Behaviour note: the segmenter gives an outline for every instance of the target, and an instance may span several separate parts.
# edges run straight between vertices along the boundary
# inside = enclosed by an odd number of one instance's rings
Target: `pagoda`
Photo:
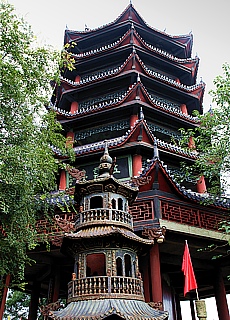
[[[56,84],[49,108],[55,111],[76,156],[74,164],[69,164],[68,159],[55,149],[55,155],[67,165],[58,176],[56,197],[53,201],[56,213],[53,226],[43,216],[37,223],[38,232],[47,234],[52,244],[48,253],[43,244],[28,254],[37,262],[34,266],[28,266],[25,271],[27,282],[26,291],[31,294],[30,320],[36,319],[39,297],[46,297],[49,305],[43,313],[48,319],[103,319],[110,316],[120,319],[165,319],[182,320],[180,302],[185,299],[183,294],[184,278],[181,269],[185,239],[188,241],[200,298],[215,297],[220,320],[229,320],[226,293],[230,293],[230,285],[227,279],[230,269],[227,253],[229,249],[228,240],[219,229],[220,222],[227,218],[230,205],[226,199],[217,199],[211,203],[207,203],[206,180],[202,175],[197,182],[183,178],[179,162],[193,163],[198,156],[192,138],[189,144],[190,152],[180,147],[180,128],[193,129],[200,125],[197,118],[192,115],[195,110],[202,114],[205,83],[196,81],[200,58],[192,56],[193,34],[174,36],[150,27],[130,3],[115,21],[92,30],[88,28],[82,31],[65,30],[64,43],[66,52],[74,61],[74,70],[62,69],[60,83]],[[67,307],[55,311],[56,300],[67,297]],[[195,318],[194,306],[195,292],[189,295],[192,318]],[[72,198],[74,210],[60,211]],[[216,252],[197,250],[215,245]],[[213,255],[223,255],[220,259],[212,260]],[[99,169],[98,161],[101,157]]]

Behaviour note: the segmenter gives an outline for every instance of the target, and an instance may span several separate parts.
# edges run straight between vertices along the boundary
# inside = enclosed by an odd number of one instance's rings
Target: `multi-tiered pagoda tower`
[[[72,144],[76,156],[74,168],[60,171],[59,190],[74,195],[77,212],[61,213],[56,219],[56,227],[50,227],[45,219],[38,220],[38,230],[48,233],[53,244],[49,253],[41,246],[30,254],[37,264],[26,269],[27,289],[32,295],[29,319],[36,319],[36,310],[39,296],[48,297],[48,304],[67,296],[67,284],[75,273],[69,288],[69,305],[62,311],[51,314],[59,319],[74,315],[69,313],[72,305],[81,302],[81,319],[98,319],[103,299],[113,299],[116,293],[108,290],[108,281],[117,281],[124,295],[124,281],[138,288],[137,294],[130,289],[127,301],[142,301],[150,304],[153,311],[148,311],[146,317],[153,319],[167,316],[162,310],[169,311],[169,319],[181,320],[180,302],[183,298],[183,276],[181,269],[184,241],[188,240],[198,285],[199,296],[203,298],[215,295],[220,319],[228,320],[226,292],[230,292],[230,286],[225,277],[230,273],[226,254],[228,246],[217,247],[227,242],[218,228],[218,223],[226,216],[229,204],[220,200],[211,205],[202,204],[207,197],[204,176],[197,182],[184,180],[181,186],[176,178],[180,173],[180,161],[191,163],[197,158],[192,139],[190,143],[191,153],[179,147],[180,128],[190,129],[199,125],[196,118],[192,116],[193,111],[203,112],[202,103],[205,85],[202,81],[197,84],[198,57],[192,58],[191,54],[193,41],[192,35],[172,36],[148,26],[131,3],[114,22],[93,30],[87,29],[81,32],[66,30],[64,42],[67,51],[75,61],[75,70],[62,70],[60,85],[56,86],[50,108],[57,112],[57,116]],[[101,177],[98,161],[104,153],[106,144],[113,161],[110,177]],[[101,298],[89,318],[83,296],[87,292],[88,301]],[[212,261],[213,252],[201,252],[197,250],[213,244],[217,246],[216,254],[224,254],[221,259]],[[137,198],[125,207],[130,196],[136,194],[132,187],[138,187]],[[115,316],[126,319],[125,311],[113,305],[118,310]],[[111,209],[121,211],[121,216],[117,213],[102,219]],[[191,294],[191,311],[194,318],[193,299],[195,295]],[[59,208],[64,198],[55,200]],[[101,308],[102,317],[109,311]],[[112,268],[112,259],[118,263]],[[110,191],[114,197],[108,199]],[[142,279],[144,291],[140,289]],[[68,164],[68,159],[62,158]]]

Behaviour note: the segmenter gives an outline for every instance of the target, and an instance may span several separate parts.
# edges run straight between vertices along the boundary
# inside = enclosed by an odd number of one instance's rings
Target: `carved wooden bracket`
[[[70,175],[78,181],[85,180],[86,171],[84,170],[81,171],[81,170],[74,168],[72,168],[68,166],[67,165],[66,169]]]
[[[149,302],[148,304],[153,308],[159,310],[163,310],[163,304],[160,300],[159,302]]]
[[[68,221],[67,220],[62,218],[58,215],[55,215],[55,218],[56,222],[61,229],[62,231],[66,232],[70,232],[75,230],[75,226],[74,222]]]
[[[41,306],[40,309],[41,313],[44,317],[44,319],[48,319],[48,317],[50,313],[50,311],[55,311],[59,309],[61,307],[60,302],[61,301],[56,301],[56,302],[48,304],[49,305]]]
[[[146,228],[142,231],[142,235],[147,237],[152,240],[156,240],[158,243],[162,243],[164,241],[166,232],[166,227],[164,226],[157,228],[152,228],[150,229]]]
[[[131,182],[136,186],[144,185],[149,184],[152,179],[152,177],[150,176],[142,177],[138,176],[140,177],[133,177],[131,178]]]

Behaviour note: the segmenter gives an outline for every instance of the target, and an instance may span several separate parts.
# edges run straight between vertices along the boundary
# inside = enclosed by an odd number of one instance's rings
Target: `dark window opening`
[[[105,276],[106,262],[104,253],[99,253],[95,254],[91,254],[87,255],[86,260],[86,275],[87,277],[98,276]]]
[[[99,208],[103,208],[103,198],[100,196],[94,196],[96,197],[92,197],[90,200],[90,209]]]
[[[123,275],[122,260],[119,256],[116,260],[117,274],[117,276],[122,276]]]
[[[116,209],[116,203],[115,199],[112,199],[112,209]]]
[[[125,257],[125,276],[127,277],[131,277],[132,274],[131,269],[131,259],[130,255],[126,254]]]
[[[118,200],[118,210],[123,210],[123,201],[120,197]]]

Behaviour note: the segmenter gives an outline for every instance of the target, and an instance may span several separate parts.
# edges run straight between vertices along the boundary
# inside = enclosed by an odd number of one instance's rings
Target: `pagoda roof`
[[[78,181],[75,186],[75,196],[80,197],[83,195],[101,192],[114,192],[123,195],[127,196],[126,197],[129,201],[129,203],[132,203],[135,199],[139,190],[135,187],[132,187],[131,185],[123,183],[111,175],[108,176],[104,177],[102,177],[98,176],[96,179],[92,180],[88,180]],[[104,151],[104,144],[105,146],[104,140],[101,146]]]
[[[144,245],[151,245],[155,242],[153,240],[145,239],[140,237],[130,230],[125,228],[109,225],[105,225],[107,226],[102,226],[88,227],[84,229],[79,230],[78,232],[74,233],[65,234],[63,241],[70,239],[80,240],[85,239],[89,239],[108,236],[115,235],[121,235],[126,238]]]
[[[65,29],[65,33],[64,44],[73,41],[87,37],[88,38],[91,36],[95,36],[95,33],[103,32],[107,29],[110,29],[128,22],[128,23],[132,23],[141,27],[150,33],[166,41],[170,41],[172,46],[183,48],[184,52],[185,52],[186,56],[190,56],[192,48],[193,41],[193,37],[191,33],[185,35],[181,35],[173,36],[166,33],[158,30],[149,26],[136,10],[132,4],[129,4],[126,8],[120,15],[119,17],[112,22],[95,29],[87,29],[83,31],[77,31]]]
[[[65,309],[58,311],[51,311],[49,315],[51,319],[59,320],[63,320],[67,319],[72,320],[88,320],[105,319],[112,315],[118,315],[121,319],[134,320],[161,320],[169,318],[167,312],[154,309],[148,304],[144,302],[139,300],[113,299],[103,299],[99,300],[90,300],[78,301],[69,303]]]
[[[153,97],[148,91],[148,89],[142,84],[140,77],[138,81],[132,85],[124,92],[119,93],[112,99],[109,95],[108,101],[100,103],[99,102],[95,103],[89,104],[89,106],[73,113],[68,112],[65,110],[56,107],[50,103],[49,108],[55,111],[60,116],[64,119],[74,119],[82,116],[99,112],[108,109],[112,108],[113,109],[117,106],[125,105],[132,101],[137,102],[137,96],[140,102],[146,103],[151,106],[156,110],[162,111],[169,114],[169,115],[194,124],[198,124],[198,121],[196,117],[185,114],[181,112],[180,107],[181,106],[168,102],[165,98],[165,102],[163,99],[157,99],[157,97]]]
[[[149,43],[143,39],[134,26],[127,31],[116,41],[109,43],[111,44],[102,45],[97,48],[92,49],[84,52],[73,54],[75,53],[71,53],[71,55],[76,61],[81,60],[88,59],[94,56],[103,55],[104,53],[112,51],[117,48],[125,46],[129,44],[136,47],[136,49],[141,48],[145,49],[149,52],[153,53],[157,56],[165,59],[178,65],[181,65],[190,70],[193,77],[197,76],[196,75],[199,63],[199,59],[197,56],[194,58],[179,58],[171,54],[166,51],[155,46]],[[131,39],[132,34],[133,38]]]
[[[174,175],[163,161],[161,161],[157,158],[153,158],[146,169],[139,177],[151,176],[152,178],[151,183],[144,185],[139,187],[139,192],[148,191],[146,190],[151,190],[153,183],[155,182],[159,183],[159,190],[164,191],[169,193],[173,193],[175,192],[185,199],[201,204],[209,205],[223,208],[228,209],[230,208],[230,200],[225,198],[217,198],[213,199],[211,195],[207,193],[201,193],[195,192],[189,189],[187,189],[178,182],[176,180]],[[157,176],[155,175],[157,170]]]
[[[196,96],[200,97],[203,92],[205,87],[205,83],[201,82],[197,84],[189,86],[190,85],[185,85],[159,72],[152,70],[145,65],[136,52],[136,50],[132,50],[134,51],[129,55],[125,61],[116,67],[95,73],[82,78],[80,81],[76,82],[63,77],[60,78],[63,84],[65,83],[69,85],[69,91],[67,86],[65,93],[64,91],[63,95],[64,94],[68,93],[71,88],[78,87],[83,85],[87,85],[91,83],[98,82],[98,80],[107,79],[128,71],[131,71],[135,66],[135,70],[148,76],[159,81],[182,90],[188,93],[194,94]],[[135,65],[133,65],[133,58],[135,58]]]
[[[188,158],[193,159],[197,159],[197,153],[193,152],[189,152],[181,147],[163,141],[155,138],[148,126],[147,122],[143,119],[136,122],[133,128],[127,131],[126,134],[120,137],[109,139],[106,140],[110,149],[116,148],[137,146],[138,145],[144,145],[152,148],[155,140],[160,150],[165,150],[172,153]],[[104,147],[104,141],[97,141],[97,142],[81,146],[74,147],[74,151],[76,155],[83,155],[100,151],[102,151]],[[142,139],[140,140],[138,139],[140,132],[140,127],[142,127]]]
[[[72,96],[80,90],[88,88],[92,85],[96,83],[98,85],[102,84],[109,79],[115,80],[122,76],[126,76],[136,73],[143,78],[144,81],[151,79],[155,81],[157,85],[166,86],[164,91],[170,92],[173,90],[174,94],[180,95],[184,93],[188,97],[194,99],[198,105],[198,108],[202,110],[202,104],[205,87],[205,83],[201,82],[197,84],[191,86],[185,85],[161,73],[151,69],[145,65],[143,61],[140,59],[135,50],[128,56],[128,57],[124,62],[119,65],[112,68],[108,69],[82,77],[79,82],[75,82],[66,78],[61,77],[61,85],[63,89],[60,97],[59,104],[66,98]]]

